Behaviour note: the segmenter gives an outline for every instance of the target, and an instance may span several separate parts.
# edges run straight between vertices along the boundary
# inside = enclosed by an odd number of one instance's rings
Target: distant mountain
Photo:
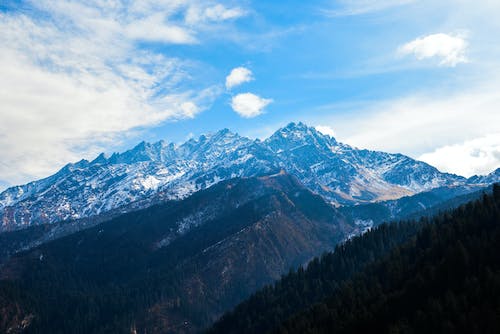
[[[23,333],[129,333],[136,329],[138,333],[192,332],[201,329],[259,288],[278,279],[291,268],[306,263],[315,256],[332,249],[339,242],[355,231],[356,227],[335,208],[301,185],[295,177],[282,173],[275,175],[250,178],[237,178],[221,182],[180,201],[172,201],[120,216],[104,223],[45,244],[14,256],[0,267],[0,333],[15,332],[24,326]]]
[[[465,178],[440,172],[434,167],[403,155],[356,149],[301,123],[291,123],[263,141],[247,139],[225,129],[213,134],[203,135],[179,145],[161,141],[153,144],[142,142],[131,150],[108,157],[102,154],[91,162],[84,160],[66,166],[50,177],[21,186],[12,187],[0,194],[0,215],[2,219],[1,230],[11,230],[33,225],[94,216],[117,209],[124,211],[146,207],[161,201],[184,198],[198,190],[207,188],[221,181],[237,177],[249,177],[278,172],[283,169],[297,177],[302,183],[334,204],[348,205],[394,199],[439,187],[468,184]],[[497,179],[500,175],[494,175],[490,178],[474,178],[473,182],[490,183]]]
[[[357,225],[366,229],[374,227],[382,223],[413,218],[417,219],[423,216],[429,217],[439,213],[453,209],[463,204],[479,198],[486,192],[491,192],[491,187],[480,185],[470,185],[439,187],[410,196],[406,196],[398,199],[350,206],[344,206],[339,209],[344,215],[351,218]]]
[[[419,223],[412,222],[384,225],[340,245],[333,252],[311,261],[307,267],[291,272],[273,285],[261,290],[221,318],[207,333],[211,334],[296,333],[498,333],[500,328],[500,235],[500,185],[495,185],[491,195],[486,195],[453,211]]]
[[[442,173],[432,166],[400,154],[392,154],[381,152],[357,149],[345,144],[339,143],[335,139],[301,123],[292,123],[277,131],[269,138],[264,141],[265,146],[269,148],[277,158],[280,167],[297,176],[304,184],[333,202],[341,204],[351,204],[397,198],[441,186],[456,184],[465,181],[463,177]]]
[[[478,184],[492,184],[500,181],[500,168],[499,168],[487,175],[484,175],[480,176],[476,175],[468,179],[469,183]]]

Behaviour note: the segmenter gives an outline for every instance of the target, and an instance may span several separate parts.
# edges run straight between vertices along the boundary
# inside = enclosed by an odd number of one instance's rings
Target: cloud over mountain
[[[33,1],[31,11],[0,11],[0,43],[2,47],[0,58],[0,119],[0,146],[3,162],[0,166],[0,180],[16,183],[51,173],[68,161],[91,156],[105,147],[116,145],[135,128],[155,126],[165,121],[192,118],[210,106],[219,93],[219,83],[196,80],[204,71],[201,64],[188,58],[180,58],[143,46],[144,42],[162,45],[191,45],[200,43],[199,32],[224,21],[244,16],[244,10],[206,1],[197,2],[171,1],[145,1],[129,3],[125,1]],[[199,9],[198,19],[193,19],[194,13]]]

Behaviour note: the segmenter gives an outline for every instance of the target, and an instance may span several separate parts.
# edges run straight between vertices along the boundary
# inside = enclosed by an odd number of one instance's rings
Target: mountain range
[[[303,264],[325,251],[331,250],[349,235],[356,232],[357,227],[334,207],[307,189],[293,176],[283,173],[270,176],[226,180],[182,200],[163,203],[122,215],[111,220],[14,255],[0,267],[0,332],[5,333],[149,333],[192,333],[204,328],[257,289],[278,279],[288,270]]]
[[[305,267],[300,267],[273,284],[264,288],[223,316],[207,333],[213,334],[218,333],[282,333],[442,333],[498,333],[500,322],[498,315],[500,306],[500,185],[495,185],[490,195],[485,195],[458,208],[418,222],[408,222],[385,224],[338,246],[335,251],[313,260]]]
[[[153,144],[142,142],[131,150],[106,157],[103,153],[92,161],[83,160],[69,164],[50,177],[23,185],[9,188],[0,194],[0,215],[2,219],[1,231],[15,230],[29,226],[92,217],[111,212],[125,212],[143,208],[169,200],[183,199],[199,190],[205,189],[221,181],[239,177],[249,177],[277,173],[283,170],[295,176],[307,187],[334,205],[350,205],[392,200],[438,188],[476,186],[473,190],[500,180],[500,169],[487,176],[477,176],[467,179],[463,177],[442,172],[425,163],[401,154],[393,154],[354,148],[299,122],[290,124],[278,130],[266,140],[254,140],[241,136],[226,129],[189,140],[179,145],[162,141]]]
[[[430,221],[446,232],[450,209],[480,198],[484,204],[470,204],[455,211],[453,224],[460,224],[459,215],[467,213],[472,225],[475,217],[497,220],[497,205],[500,189],[490,185],[500,178],[500,169],[488,175],[469,178],[439,172],[436,168],[403,155],[356,149],[301,123],[291,123],[263,141],[242,137],[226,129],[177,145],[160,142],[154,144],[142,143],[128,151],[68,165],[48,178],[8,189],[0,195],[3,224],[0,233],[0,333],[193,333],[205,329],[221,318],[212,330],[219,332],[240,332],[243,327],[251,334],[287,325],[293,314],[306,312],[311,306],[345,288],[341,286],[393,252],[403,252]],[[414,220],[387,225],[383,222],[414,218]],[[221,316],[249,297],[234,312]],[[256,291],[273,282],[278,282],[252,296]],[[477,229],[477,235],[488,237],[481,231],[490,225]],[[305,321],[293,322],[290,331]],[[335,250],[319,260],[316,256]],[[456,235],[463,238],[465,232],[459,229]],[[281,279],[292,268],[300,268]]]

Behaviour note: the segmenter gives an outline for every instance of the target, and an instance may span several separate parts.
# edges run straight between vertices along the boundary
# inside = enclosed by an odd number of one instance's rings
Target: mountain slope
[[[500,258],[500,186],[493,187],[493,194],[423,223],[416,235],[403,245],[397,246],[386,256],[365,260],[373,252],[378,253],[384,243],[390,248],[408,232],[407,225],[384,225],[338,247],[336,251],[312,262],[307,269],[292,273],[271,287],[260,291],[221,319],[209,332],[214,333],[367,333],[497,333],[500,326]],[[343,275],[356,272],[355,276]]]
[[[277,172],[282,169],[295,176],[310,189],[336,204],[354,204],[393,199],[438,187],[468,183],[465,178],[440,172],[431,166],[402,155],[357,149],[338,142],[332,137],[324,135],[302,123],[291,123],[263,141],[244,138],[225,129],[216,133],[189,140],[181,145],[168,144],[162,141],[152,144],[143,142],[131,150],[120,154],[116,153],[107,159],[103,154],[90,162],[83,160],[74,164],[69,164],[52,176],[29,184],[10,188],[0,194],[0,214],[2,218],[1,230],[11,230],[34,225],[88,217],[118,209],[125,211],[135,208],[143,208],[162,201],[183,198],[201,189],[205,189],[218,182],[236,177],[249,177]]]
[[[422,228],[422,224],[414,222],[384,224],[360,236],[355,237],[336,247],[334,252],[325,254],[320,258],[316,258],[309,263],[305,269],[301,267],[296,271],[292,271],[274,284],[266,287],[253,295],[247,300],[240,304],[232,311],[226,313],[207,333],[265,333],[277,327],[284,321],[298,312],[306,309],[322,300],[336,291],[341,284],[362,270],[373,261],[386,255],[395,247],[407,241],[416,234],[418,230]]]
[[[174,331],[192,332],[208,324],[257,289],[277,279],[291,267],[299,265],[326,250],[330,250],[355,228],[334,208],[302,186],[294,177],[282,173],[277,175],[225,181],[180,201],[172,201],[118,217],[110,221],[46,244],[11,258],[0,270],[0,310],[3,319],[1,332],[21,326],[22,321],[30,322],[25,332],[78,333],[130,332],[134,327],[138,332],[159,333]]]
[[[356,227],[353,232],[352,236],[362,233],[384,222],[395,221],[405,219],[418,219],[423,216],[429,217],[457,207],[463,204],[481,197],[485,193],[491,193],[491,187],[477,186],[467,186],[441,187],[427,192],[424,192],[394,200],[350,206],[338,207],[340,213],[354,223]],[[25,251],[45,243],[110,220],[128,210],[137,210],[137,207],[124,207],[96,216],[77,220],[57,222],[52,224],[35,225],[22,229],[0,233],[0,265],[6,261],[11,256],[21,251]],[[139,206],[140,203],[133,203]]]
[[[487,175],[478,176],[478,175],[473,176],[468,179],[469,183],[482,184],[491,184],[497,182],[499,182],[500,178],[500,168],[499,168]]]
[[[412,196],[407,196],[394,200],[383,201],[375,203],[363,204],[351,206],[344,206],[339,209],[343,214],[351,218],[357,225],[369,227],[377,226],[381,223],[406,219],[417,219],[423,216],[429,217],[439,213],[441,211],[446,211],[457,207],[468,202],[481,197],[484,192],[491,192],[491,187],[485,187],[482,185],[464,185],[462,186],[452,186],[435,188],[429,191],[422,192]]]

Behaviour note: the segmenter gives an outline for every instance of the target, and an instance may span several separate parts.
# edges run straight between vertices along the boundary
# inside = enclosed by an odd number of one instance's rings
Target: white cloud
[[[197,42],[197,33],[206,26],[186,25],[182,15],[193,5],[188,1],[140,1],[130,4],[126,1],[58,1],[41,0],[32,2],[30,12],[0,12],[0,44],[2,48],[0,55],[0,149],[2,160],[0,164],[0,183],[18,184],[51,174],[68,162],[83,158],[92,159],[99,151],[112,149],[134,129],[158,125],[166,120],[192,118],[208,107],[221,91],[217,85],[200,86],[192,73],[198,73],[201,66],[194,62],[179,59],[142,48],[140,41],[173,44],[191,44]],[[216,13],[208,12],[215,18]]]
[[[260,115],[264,112],[264,108],[272,102],[272,99],[268,99],[262,98],[254,94],[250,93],[244,93],[236,95],[232,98],[231,105],[232,109],[242,117],[247,118],[252,118]]]
[[[478,145],[486,142],[482,138],[486,135],[492,147],[500,132],[500,114],[497,109],[500,104],[499,80],[493,78],[492,82],[479,84],[473,80],[469,83],[472,88],[463,88],[451,93],[443,91],[436,91],[383,101],[373,101],[357,104],[353,107],[332,106],[327,109],[337,109],[336,115],[321,120],[322,124],[334,124],[338,140],[359,147],[383,151],[404,153],[415,158],[424,157],[433,157],[433,161],[438,161],[437,155],[443,151],[450,162],[447,166],[439,164],[442,169],[463,175],[488,172],[494,164],[483,160],[470,160],[471,165],[467,166],[468,160],[461,161],[463,153],[455,147],[467,145]],[[345,108],[345,112],[339,113],[340,108]],[[484,161],[485,165],[481,168],[479,163]],[[454,147],[451,149],[439,150],[446,147]]]
[[[190,6],[186,13],[185,21],[188,25],[197,24],[209,21],[215,22],[219,22],[236,19],[247,15],[246,11],[238,7],[228,8],[221,4],[215,4],[217,5],[209,6],[204,8],[198,5],[194,5]]]
[[[217,6],[210,7],[205,9],[205,16],[209,19],[213,21],[221,21],[238,18],[246,15],[246,12],[239,8],[227,8],[220,4],[215,5]]]
[[[133,22],[125,27],[125,33],[130,37],[134,39],[148,41],[156,41],[175,44],[192,44],[197,41],[192,32],[185,28],[171,24],[165,23],[165,19],[164,15],[158,14],[154,14],[146,18]]]
[[[339,140],[359,147],[406,154],[416,158],[422,158],[441,169],[466,176],[488,173],[499,166],[495,147],[499,145],[500,121],[500,69],[498,60],[500,49],[495,39],[500,31],[500,22],[495,18],[500,8],[500,2],[487,0],[475,2],[464,0],[452,0],[437,1],[423,0],[373,18],[375,22],[399,28],[391,32],[384,30],[383,40],[377,40],[375,51],[366,63],[366,71],[362,68],[354,74],[361,76],[392,72],[388,76],[398,82],[407,75],[412,81],[395,89],[391,87],[391,83],[366,95],[370,100],[346,101],[326,106],[308,120],[317,124],[333,126]],[[422,29],[449,33],[423,36],[411,41],[398,48],[399,56],[407,55],[408,59],[395,60],[390,54],[394,49],[394,41],[399,40],[410,31],[418,31]],[[420,71],[427,62],[446,66],[457,65],[454,71]],[[366,10],[351,7],[350,14],[361,13]],[[466,34],[454,33],[463,28],[467,29]],[[424,79],[418,82],[412,80],[423,75]],[[458,66],[462,62],[468,62],[469,66]],[[392,94],[384,100],[381,95]],[[409,63],[410,58],[416,59]]]
[[[316,130],[325,135],[327,135],[334,138],[335,137],[335,133],[332,127],[323,125],[319,125],[315,127]]]
[[[433,150],[438,147],[459,143],[468,138],[471,139],[480,137],[487,133],[495,133],[500,131],[500,114],[496,112],[500,99],[500,94],[491,91],[479,92],[461,92],[439,97],[435,95],[410,96],[405,98],[371,103],[365,110],[361,109],[357,112],[343,119],[339,119],[336,129],[339,135],[355,145],[363,146],[395,152],[400,151],[417,156]]]
[[[422,60],[430,58],[438,58],[440,61],[440,65],[453,67],[460,63],[467,62],[466,52],[468,45],[464,35],[451,35],[442,33],[438,33],[418,38],[399,47],[397,52],[402,55],[414,55],[418,60]]]
[[[248,82],[253,80],[253,77],[252,72],[248,69],[244,67],[236,67],[238,68],[234,68],[226,78],[225,85],[227,89],[231,89],[243,83]]]
[[[481,175],[488,174],[500,166],[500,133],[498,133],[471,140],[458,144],[444,146],[437,149],[432,152],[421,155],[419,159],[432,165],[443,171],[450,172],[469,177],[475,175]]]

